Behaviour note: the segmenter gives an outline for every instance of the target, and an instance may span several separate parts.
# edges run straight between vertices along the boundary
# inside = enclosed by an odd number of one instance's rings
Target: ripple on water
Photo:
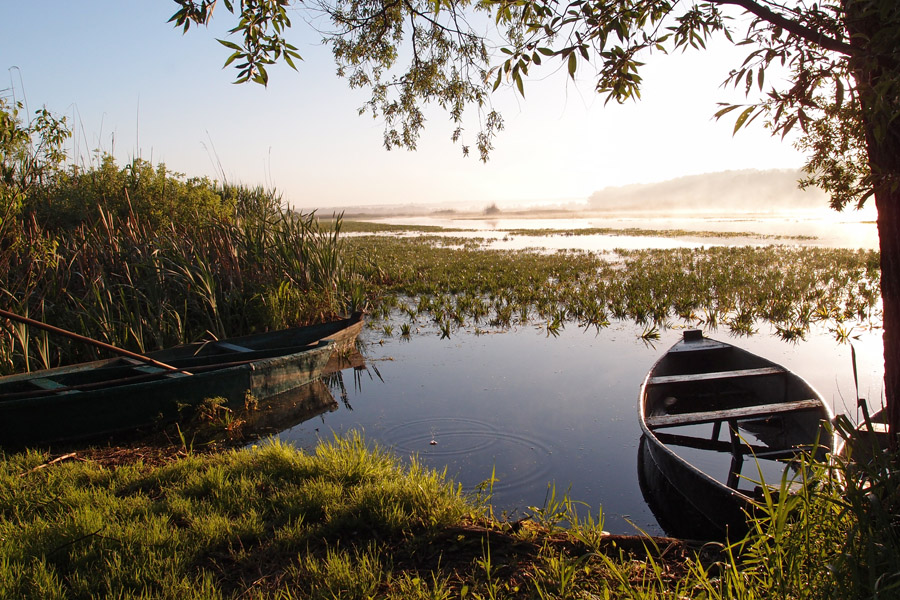
[[[447,467],[449,474],[466,487],[472,487],[491,477],[491,472],[474,471],[465,468],[470,462],[484,468],[484,464],[492,464],[496,480],[492,490],[496,492],[514,492],[550,480],[552,450],[549,444],[529,434],[504,429],[486,421],[461,417],[439,417],[404,422],[386,430],[382,435],[384,440],[389,440],[392,448],[400,454],[416,454],[429,466],[440,468]],[[475,477],[473,481],[465,481],[469,477]]]

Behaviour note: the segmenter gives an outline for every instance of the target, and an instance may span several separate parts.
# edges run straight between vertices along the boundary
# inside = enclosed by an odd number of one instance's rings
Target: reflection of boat
[[[784,466],[817,444],[816,456],[820,458],[833,449],[834,438],[822,424],[833,416],[818,393],[800,377],[772,362],[726,343],[704,338],[701,331],[691,330],[653,365],[642,386],[639,405],[639,420],[645,438],[640,445],[639,469],[645,496],[671,536],[716,539],[737,538],[747,531],[746,513],[752,509],[753,482],[775,466],[779,483]],[[752,473],[741,475],[744,461],[757,459]]]
[[[115,358],[0,378],[0,445],[15,446],[88,438],[177,419],[182,407],[196,405],[205,398],[223,397],[231,407],[242,406],[248,394],[261,399],[298,387],[320,376],[332,354],[349,351],[362,325],[361,316],[323,324],[200,343],[149,353],[148,357],[179,369],[171,371],[130,358]]]
[[[334,411],[339,407],[327,385],[319,379],[302,386],[259,401],[256,406],[242,414],[245,434],[255,437],[262,437],[286,430],[321,414]]]

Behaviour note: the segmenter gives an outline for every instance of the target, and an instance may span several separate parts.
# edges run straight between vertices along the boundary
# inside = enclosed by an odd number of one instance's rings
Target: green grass
[[[39,598],[137,596],[176,598],[233,597],[256,590],[308,597],[324,582],[343,593],[369,578],[380,584],[391,569],[384,551],[404,548],[410,558],[427,548],[416,548],[441,529],[478,512],[465,502],[459,488],[413,461],[403,467],[385,451],[367,448],[359,435],[319,447],[313,457],[276,443],[214,456],[193,456],[154,470],[135,465],[106,470],[90,464],[70,463],[28,472],[47,458],[36,452],[5,457],[0,475],[0,597]]]
[[[579,516],[578,506],[552,489],[545,506],[533,508],[529,518],[512,523],[495,520],[487,505],[413,459],[404,462],[353,433],[307,454],[276,442],[216,455],[190,456],[155,468],[138,463],[107,469],[91,461],[48,462],[48,455],[36,452],[0,456],[0,597],[7,598],[397,598],[501,598],[505,599],[598,598],[808,599],[897,597],[900,581],[896,456],[881,456],[876,463],[819,465],[819,483],[808,485],[800,495],[771,494],[761,507],[749,537],[728,547],[604,534],[602,516]]]

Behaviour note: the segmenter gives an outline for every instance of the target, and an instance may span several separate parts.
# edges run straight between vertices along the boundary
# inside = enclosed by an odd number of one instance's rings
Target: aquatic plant
[[[458,326],[486,322],[496,330],[535,321],[555,331],[569,323],[599,329],[608,325],[610,319],[627,320],[659,329],[670,327],[674,321],[713,328],[724,326],[737,335],[753,335],[762,322],[770,323],[788,338],[800,338],[814,323],[833,324],[849,320],[877,327],[880,322],[878,253],[869,251],[778,246],[653,250],[620,250],[614,253],[515,251],[478,249],[438,244],[433,236],[394,238],[386,236],[360,236],[348,240],[348,245],[361,255],[375,257],[380,270],[369,273],[374,306],[395,295],[407,297],[418,315],[429,314],[436,325],[449,318]]]

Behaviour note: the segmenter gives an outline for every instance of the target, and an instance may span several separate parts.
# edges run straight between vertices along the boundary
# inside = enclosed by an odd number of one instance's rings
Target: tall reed
[[[284,207],[277,193],[259,188],[224,186],[214,189],[220,199],[217,211],[196,210],[192,219],[182,209],[177,220],[163,218],[131,205],[127,187],[123,187],[124,204],[110,202],[83,209],[82,218],[64,227],[58,222],[42,222],[40,205],[24,213],[18,236],[0,243],[0,263],[7,275],[0,282],[0,307],[130,350],[147,351],[191,341],[208,334],[218,338],[317,321],[355,308],[365,299],[352,288],[360,283],[354,275],[355,261],[349,257],[340,234],[341,220],[337,217],[328,227],[320,226],[315,214],[298,214]],[[64,339],[47,341],[45,333],[0,322],[0,374],[98,357],[94,349],[78,346]]]

